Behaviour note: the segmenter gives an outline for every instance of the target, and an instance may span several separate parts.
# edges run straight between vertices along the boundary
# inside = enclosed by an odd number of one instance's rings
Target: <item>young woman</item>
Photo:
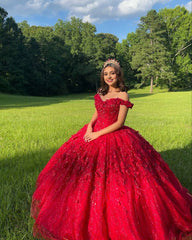
[[[190,239],[192,235],[192,197],[187,190],[180,183],[169,167],[155,150],[138,132],[124,125],[128,109],[133,106],[129,99],[123,80],[120,66],[116,60],[108,60],[104,64],[101,74],[101,87],[95,97],[95,112],[90,122],[81,129],[59,148],[41,172],[37,180],[37,187],[32,199],[31,213],[35,221],[33,232],[35,237],[53,240],[166,240]]]

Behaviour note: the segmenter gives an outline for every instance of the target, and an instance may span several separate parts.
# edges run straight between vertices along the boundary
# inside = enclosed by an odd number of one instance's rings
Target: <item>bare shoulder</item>
[[[129,96],[127,92],[119,92],[119,98],[120,98],[125,101],[128,101],[129,100]]]

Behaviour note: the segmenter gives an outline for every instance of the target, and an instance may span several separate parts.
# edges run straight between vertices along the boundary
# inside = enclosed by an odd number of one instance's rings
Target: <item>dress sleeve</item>
[[[120,99],[120,105],[124,105],[128,108],[132,108],[134,104],[133,105],[130,101],[126,101],[122,99]]]

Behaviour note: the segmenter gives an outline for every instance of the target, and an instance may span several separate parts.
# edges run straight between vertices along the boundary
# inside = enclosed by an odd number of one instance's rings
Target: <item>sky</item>
[[[0,0],[0,7],[3,7],[8,13],[8,17],[12,16],[17,23],[26,20],[29,25],[44,26],[54,26],[58,19],[62,19],[64,21],[69,21],[72,16],[78,17],[85,22],[87,21],[95,25],[98,33],[111,33],[118,37],[120,42],[127,37],[127,34],[136,30],[140,17],[145,16],[149,10],[154,9],[158,12],[161,8],[174,8],[177,6],[183,6],[191,12],[192,10],[192,1],[188,0],[68,0]]]

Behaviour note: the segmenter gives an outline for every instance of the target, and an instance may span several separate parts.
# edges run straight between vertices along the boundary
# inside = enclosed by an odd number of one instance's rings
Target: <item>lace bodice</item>
[[[95,105],[98,113],[98,117],[94,126],[94,131],[97,131],[110,125],[116,121],[117,120],[119,111],[120,105],[126,105],[128,109],[129,108],[132,108],[133,104],[129,101],[126,101],[119,98],[114,98],[108,99],[104,101],[101,98],[99,94],[97,94],[94,96],[95,100]]]

